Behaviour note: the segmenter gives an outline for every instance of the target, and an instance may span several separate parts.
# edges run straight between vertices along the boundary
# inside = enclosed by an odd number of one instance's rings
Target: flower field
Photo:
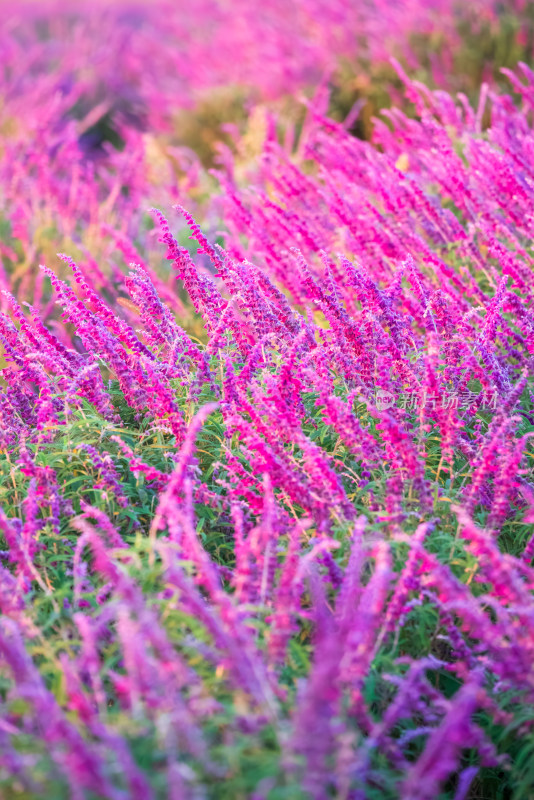
[[[0,800],[526,800],[534,796],[534,7],[530,2],[427,0],[264,0],[37,3],[5,1],[0,7]]]

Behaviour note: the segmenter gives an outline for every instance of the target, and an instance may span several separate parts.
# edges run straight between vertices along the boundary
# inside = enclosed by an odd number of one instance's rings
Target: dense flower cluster
[[[507,780],[519,799],[534,787],[526,766],[534,717],[534,482],[532,474],[534,311],[531,221],[534,217],[534,75],[525,64],[507,73],[514,95],[484,83],[478,103],[420,84],[393,62],[409,102],[375,121],[373,141],[359,140],[329,115],[325,86],[318,88],[298,121],[275,116],[264,101],[304,86],[312,63],[319,75],[352,46],[351,31],[361,30],[368,59],[380,59],[415,33],[443,20],[443,35],[455,43],[457,18],[449,3],[399,2],[387,37],[376,37],[384,3],[266,2],[258,15],[249,3],[218,3],[192,2],[190,19],[171,4],[85,9],[68,16],[46,2],[20,23],[20,10],[6,11],[2,88],[0,400],[0,789],[6,797],[149,798],[455,799],[483,796]],[[172,95],[180,84],[189,103],[201,89],[227,81],[251,85],[261,98],[258,130],[235,131],[208,175],[194,153],[162,143],[172,121]],[[106,114],[120,134],[121,147],[93,146]],[[118,64],[116,99],[103,90],[106,73]],[[24,79],[13,71],[24,47],[33,57]],[[498,4],[479,1],[476,9],[492,21]],[[152,58],[160,80],[154,86],[142,66]],[[31,105],[35,115],[17,131]]]

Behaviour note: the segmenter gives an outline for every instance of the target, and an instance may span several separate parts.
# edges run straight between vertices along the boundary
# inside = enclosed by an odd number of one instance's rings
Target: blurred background
[[[120,296],[120,277],[128,262],[142,254],[149,261],[156,259],[161,281],[171,281],[159,253],[151,256],[154,240],[148,209],[154,204],[166,211],[177,200],[188,207],[216,240],[221,225],[215,201],[221,170],[246,181],[247,166],[257,160],[269,131],[295,153],[308,104],[346,126],[357,138],[372,139],[374,118],[393,104],[411,115],[414,111],[391,59],[395,57],[406,73],[429,87],[451,93],[474,105],[490,89],[510,91],[510,82],[501,69],[532,64],[534,45],[534,4],[525,0],[457,2],[453,0],[268,0],[189,0],[185,2],[18,2],[1,2],[0,46],[0,287],[44,308],[44,317],[55,316],[38,268],[41,261],[63,270],[55,254],[68,250],[110,300]],[[191,245],[185,228],[180,242]]]

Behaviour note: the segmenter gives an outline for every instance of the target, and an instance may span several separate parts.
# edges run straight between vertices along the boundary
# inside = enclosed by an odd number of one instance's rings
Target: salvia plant
[[[328,800],[465,800],[534,797],[534,399],[532,386],[534,345],[534,131],[533,12],[529,3],[379,2],[206,2],[161,3],[4,3],[0,40],[0,797],[63,800]],[[360,75],[383,82],[391,103],[367,127],[357,128],[374,96]],[[462,78],[455,58],[474,43],[489,46],[494,58]],[[207,117],[214,126],[197,147],[183,131]],[[347,69],[360,76],[344,96]],[[355,105],[339,116],[347,95]]]

